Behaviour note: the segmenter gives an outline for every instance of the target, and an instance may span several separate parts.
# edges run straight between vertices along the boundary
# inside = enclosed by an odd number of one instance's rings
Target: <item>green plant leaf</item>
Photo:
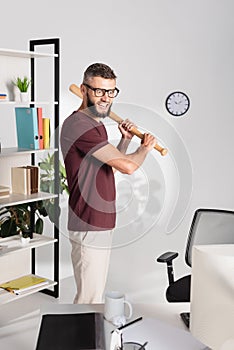
[[[1,225],[0,230],[0,235],[2,238],[12,236],[18,234],[17,229],[16,222],[10,219],[8,220],[7,220]]]
[[[16,86],[18,87],[21,92],[27,92],[29,87],[31,83],[31,80],[25,76],[24,77],[22,80],[20,77],[17,77],[12,83]]]
[[[44,222],[43,221],[41,218],[38,218],[36,221],[34,229],[36,233],[41,234],[43,233]]]

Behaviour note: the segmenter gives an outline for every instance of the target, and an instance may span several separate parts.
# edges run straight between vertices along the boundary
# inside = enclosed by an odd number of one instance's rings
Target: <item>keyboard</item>
[[[182,312],[184,313],[180,313],[181,318],[187,327],[188,328],[189,328],[190,320],[190,313],[188,312]]]

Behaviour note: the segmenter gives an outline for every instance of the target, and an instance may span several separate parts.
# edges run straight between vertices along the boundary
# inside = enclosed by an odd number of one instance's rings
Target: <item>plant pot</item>
[[[13,89],[13,95],[14,101],[19,102],[17,101],[21,101],[20,92],[20,91],[17,86],[14,86]]]
[[[32,235],[32,233],[30,229],[28,229],[24,228],[26,229],[21,229],[21,237],[24,238],[29,238],[29,239],[33,238]]]
[[[20,92],[20,98],[21,102],[28,102],[29,100],[29,93],[27,92]]]
[[[20,238],[22,246],[23,245],[27,245],[30,241],[30,237],[25,237],[21,236]]]

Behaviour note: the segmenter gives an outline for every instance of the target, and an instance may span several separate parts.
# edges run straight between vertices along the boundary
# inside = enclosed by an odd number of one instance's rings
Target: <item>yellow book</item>
[[[39,286],[43,285],[48,284],[48,280],[45,278],[33,275],[26,275],[10,281],[0,284],[0,288],[4,289],[10,292],[15,294],[19,294],[26,291]]]
[[[43,118],[45,117],[42,118],[43,122],[43,133],[44,141],[43,145],[45,149],[50,148],[50,118]]]

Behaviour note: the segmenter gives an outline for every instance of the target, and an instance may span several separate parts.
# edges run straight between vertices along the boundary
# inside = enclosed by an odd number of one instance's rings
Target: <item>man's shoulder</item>
[[[64,120],[63,125],[64,127],[69,126],[69,128],[73,126],[75,127],[77,125],[86,125],[90,127],[94,127],[98,126],[98,123],[93,119],[87,115],[83,112],[79,110],[75,111],[74,111]]]
[[[65,117],[64,124],[76,122],[78,120],[83,120],[85,121],[86,119],[84,113],[80,112],[82,111],[76,110],[78,111],[73,111],[66,119]]]

